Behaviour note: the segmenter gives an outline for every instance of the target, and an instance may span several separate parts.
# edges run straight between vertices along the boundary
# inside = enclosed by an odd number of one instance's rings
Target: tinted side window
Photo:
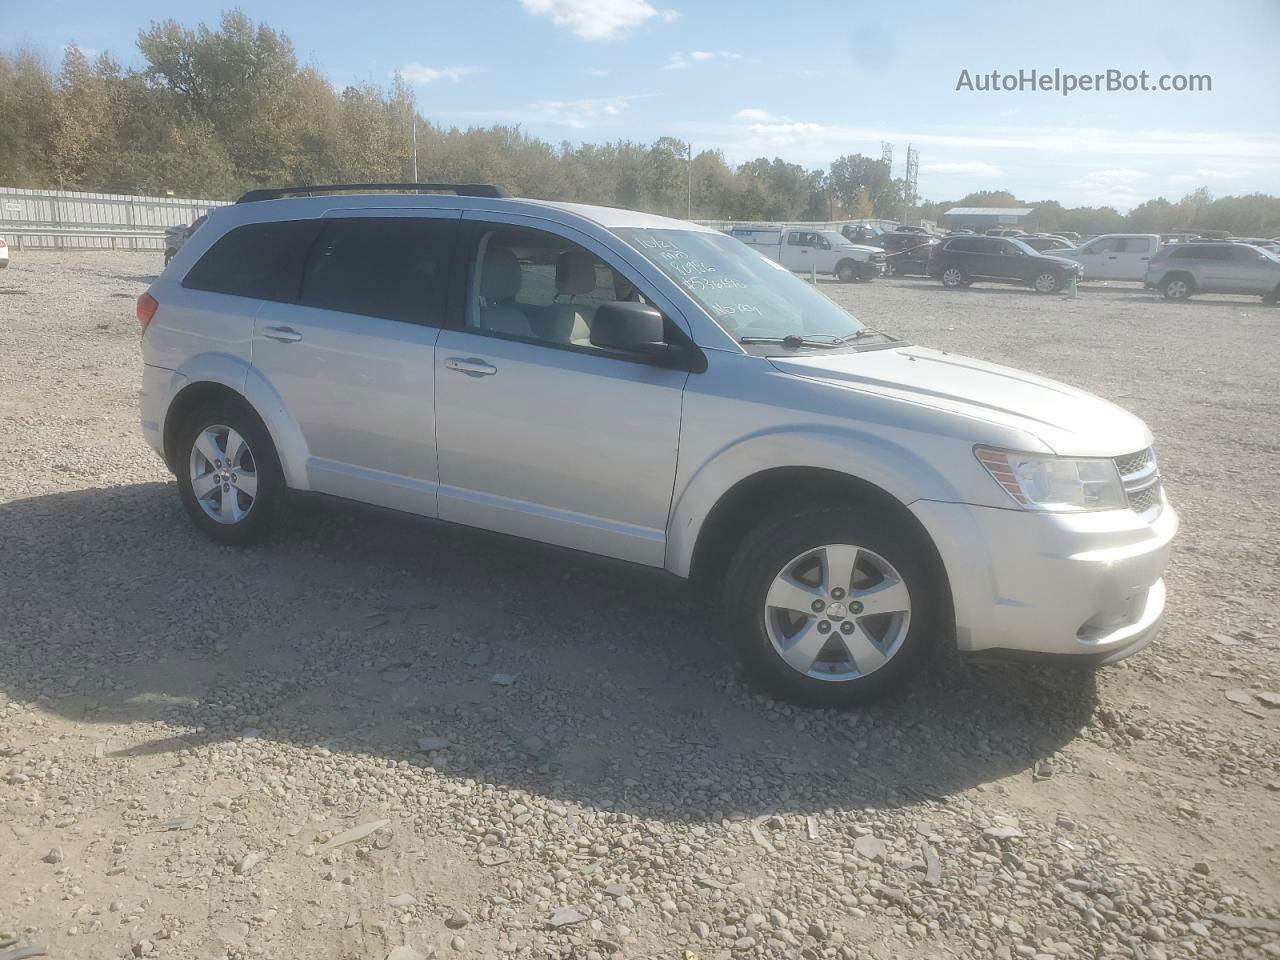
[[[186,288],[253,298],[291,302],[297,298],[304,258],[321,224],[313,219],[250,224],[235,228],[216,241],[186,275],[181,284]]]
[[[1255,262],[1258,258],[1258,253],[1254,248],[1247,246],[1236,246],[1231,249],[1231,259],[1242,262]]]
[[[1005,242],[999,238],[993,237],[986,238],[977,238],[970,242],[973,244],[972,251],[983,254],[999,254],[1003,252],[1006,246]]]
[[[1123,240],[1122,252],[1133,253],[1149,253],[1151,246],[1151,239],[1143,237],[1130,237]]]
[[[977,241],[971,238],[953,239],[947,243],[946,250],[949,252],[972,252],[975,248]]]
[[[312,249],[303,276],[301,302],[308,306],[398,321],[442,325],[456,224],[451,219],[397,218],[343,218],[329,221]]]

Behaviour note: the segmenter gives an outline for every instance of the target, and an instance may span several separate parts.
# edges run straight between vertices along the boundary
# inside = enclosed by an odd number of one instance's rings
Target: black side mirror
[[[665,349],[663,315],[651,305],[628,301],[614,301],[600,304],[591,323],[590,342],[597,347],[635,352],[653,353]]]

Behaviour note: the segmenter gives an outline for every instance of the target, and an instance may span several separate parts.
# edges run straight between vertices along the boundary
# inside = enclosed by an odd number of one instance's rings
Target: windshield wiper
[[[900,338],[882,331],[866,329],[854,334],[845,336],[838,338],[840,343],[845,344],[855,343],[873,337],[880,337],[892,342],[900,341]]]
[[[790,347],[809,347],[834,348],[843,344],[840,338],[818,339],[809,336],[790,335],[782,337],[743,337],[738,339],[741,344],[779,344]]]

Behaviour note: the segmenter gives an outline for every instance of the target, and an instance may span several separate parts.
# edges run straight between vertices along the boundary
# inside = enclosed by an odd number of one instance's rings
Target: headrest
[[[522,280],[520,264],[514,253],[508,247],[488,247],[485,255],[480,284],[480,295],[489,300],[514,297],[520,289]]]
[[[557,257],[555,282],[557,291],[562,294],[575,295],[587,294],[595,290],[597,282],[595,257],[585,251],[566,251]]]

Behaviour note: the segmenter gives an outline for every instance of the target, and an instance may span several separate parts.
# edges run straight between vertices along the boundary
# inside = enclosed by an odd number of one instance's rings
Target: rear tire
[[[939,593],[916,535],[880,514],[835,507],[797,507],[762,522],[742,541],[729,566],[723,587],[724,628],[752,676],[777,697],[805,706],[842,708],[867,701],[896,687],[917,667],[932,644],[938,624]]]
[[[203,406],[190,415],[178,432],[175,462],[180,497],[195,526],[211,540],[226,545],[244,545],[264,539],[269,533],[284,494],[283,474],[270,435],[255,412],[244,403],[220,399]]]
[[[1263,296],[1262,301],[1264,304],[1273,305],[1280,305],[1280,284],[1277,288],[1270,293]]]
[[[940,276],[943,286],[949,289],[957,289],[963,287],[968,286],[970,282],[964,270],[958,266],[952,265],[943,269]]]
[[[1167,299],[1173,301],[1187,300],[1193,292],[1193,284],[1187,276],[1179,274],[1166,278],[1161,285],[1162,294]]]

